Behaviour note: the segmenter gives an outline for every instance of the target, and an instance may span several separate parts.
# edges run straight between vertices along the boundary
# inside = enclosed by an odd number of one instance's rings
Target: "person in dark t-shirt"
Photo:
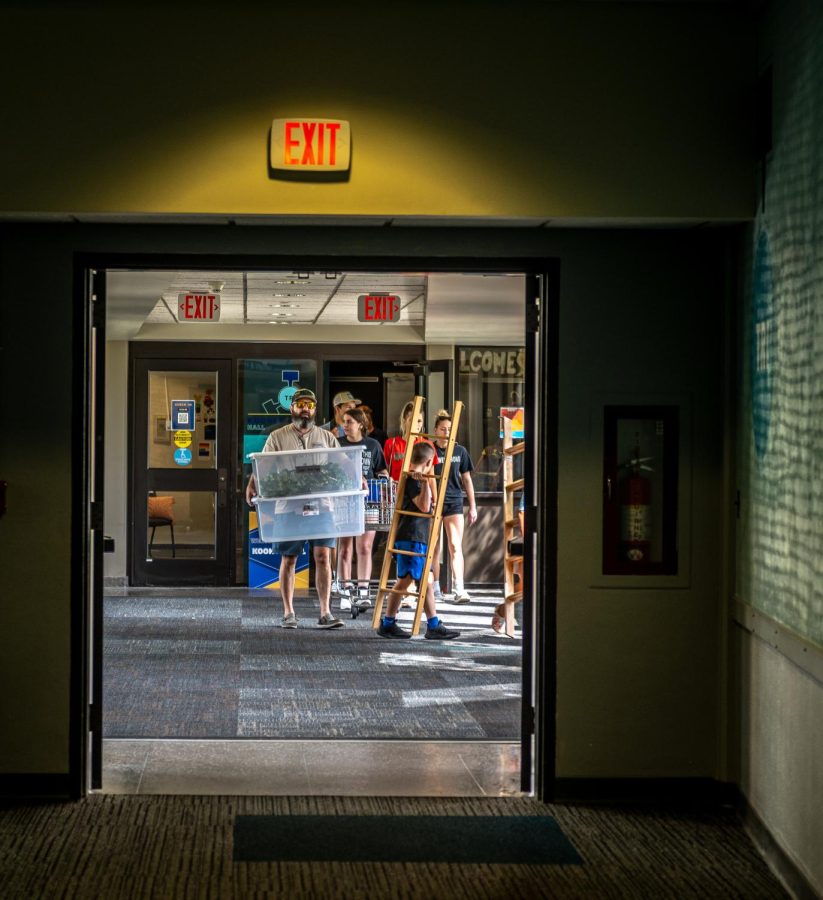
[[[400,627],[396,621],[397,612],[410,584],[422,577],[429,542],[431,521],[430,514],[436,501],[436,482],[433,476],[434,454],[432,446],[427,443],[418,443],[413,448],[410,468],[405,480],[403,496],[400,501],[402,510],[414,513],[423,513],[428,515],[401,515],[395,534],[394,549],[404,551],[396,556],[397,579],[389,595],[386,612],[378,629],[379,636],[390,638],[410,638],[411,634]],[[446,628],[438,617],[430,572],[424,604],[427,620],[425,638],[435,640],[446,640],[458,637],[460,632]]]
[[[470,603],[471,598],[464,586],[464,559],[462,546],[465,523],[463,508],[463,491],[468,499],[468,523],[473,526],[477,519],[477,510],[472,478],[473,464],[468,451],[455,442],[449,466],[447,484],[442,513],[442,525],[446,535],[454,586],[454,595],[450,602],[460,604]],[[445,410],[440,410],[437,414],[434,427],[436,454],[434,471],[440,478],[445,462],[445,451],[451,431],[452,421],[450,414]],[[440,543],[442,536],[439,532],[432,567],[436,600],[443,600],[444,596],[440,592]]]
[[[350,610],[353,602],[361,611],[371,606],[370,581],[372,570],[372,554],[376,531],[367,529],[363,534],[354,537],[342,537],[338,539],[338,579],[341,611]],[[362,409],[352,408],[343,413],[342,424],[344,436],[339,439],[341,447],[354,446],[363,446],[362,461],[364,482],[379,477],[389,478],[389,474],[382,449],[377,441],[367,436],[367,421]],[[356,590],[351,580],[353,546],[356,547],[358,584]]]

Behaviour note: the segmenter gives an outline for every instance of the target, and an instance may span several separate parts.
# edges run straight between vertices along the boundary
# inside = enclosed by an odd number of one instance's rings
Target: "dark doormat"
[[[336,861],[561,864],[582,864],[582,859],[551,816],[383,816],[317,815],[303,816],[241,815],[236,817],[234,832],[234,861]]]

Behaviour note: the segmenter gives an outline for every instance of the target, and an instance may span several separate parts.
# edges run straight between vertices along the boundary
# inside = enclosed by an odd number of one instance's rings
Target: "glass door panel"
[[[229,360],[137,359],[134,364],[134,439],[131,580],[136,585],[230,584],[233,547],[231,524],[234,498],[228,484],[231,461],[231,364]]]
[[[156,559],[216,559],[216,526],[217,496],[214,492],[176,491],[148,492],[147,500],[148,516],[146,558],[147,562]]]

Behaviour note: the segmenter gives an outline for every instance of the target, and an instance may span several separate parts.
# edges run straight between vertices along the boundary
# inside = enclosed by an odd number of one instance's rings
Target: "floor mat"
[[[264,816],[241,815],[236,818],[234,830],[234,861],[378,861],[507,864],[582,864],[582,859],[551,816],[378,816],[316,815]]]

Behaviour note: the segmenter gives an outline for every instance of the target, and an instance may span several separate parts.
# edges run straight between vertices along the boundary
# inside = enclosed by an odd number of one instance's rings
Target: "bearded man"
[[[271,432],[268,436],[263,448],[264,453],[294,450],[322,448],[335,448],[341,446],[334,434],[316,425],[317,400],[315,395],[310,389],[300,388],[293,395],[290,408],[291,422]],[[315,564],[315,579],[320,607],[320,617],[317,623],[318,628],[326,629],[342,627],[344,623],[330,612],[330,595],[332,578],[331,551],[336,545],[335,538],[319,538],[310,540]],[[273,550],[281,555],[280,576],[280,590],[284,612],[280,627],[297,629],[298,623],[293,606],[296,560],[304,550],[305,540],[272,544]],[[252,474],[246,487],[246,500],[249,506],[253,506],[252,499],[256,494],[255,478]]]

